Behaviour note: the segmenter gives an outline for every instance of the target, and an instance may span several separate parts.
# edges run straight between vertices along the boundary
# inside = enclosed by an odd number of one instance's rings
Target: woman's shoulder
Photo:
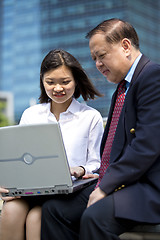
[[[100,114],[99,111],[92,107],[88,105],[86,104],[88,103],[83,102],[81,103],[79,103],[81,110],[86,111],[91,111],[91,112]]]
[[[89,116],[95,117],[93,116],[95,116],[99,118],[103,118],[102,117],[99,111],[94,108],[90,106],[89,106],[84,102],[81,103],[76,100],[77,104],[78,106],[79,104],[79,109],[82,114],[82,112],[88,115]]]
[[[27,108],[28,109],[25,109],[24,113],[38,113],[43,112],[47,110],[48,110],[50,103],[43,103],[41,104],[37,104]]]
[[[22,115],[20,120],[20,124],[25,124],[38,123],[44,120],[43,119],[47,114],[49,108],[50,110],[50,104],[48,103],[44,103],[42,104],[37,104],[30,107],[25,110]]]

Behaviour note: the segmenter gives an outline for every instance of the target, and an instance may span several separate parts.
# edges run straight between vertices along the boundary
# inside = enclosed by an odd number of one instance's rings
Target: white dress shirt
[[[63,138],[66,151],[70,167],[79,166],[84,166],[86,173],[92,173],[92,171],[97,170],[100,166],[100,145],[103,132],[103,122],[100,113],[96,110],[86,105],[79,102],[73,98],[73,100],[66,112],[61,113],[59,118],[59,122],[62,133]],[[54,115],[50,110],[50,103],[45,103],[43,104],[38,104],[31,107],[25,110],[21,117],[20,124],[27,124],[46,123],[57,122],[57,121]]]

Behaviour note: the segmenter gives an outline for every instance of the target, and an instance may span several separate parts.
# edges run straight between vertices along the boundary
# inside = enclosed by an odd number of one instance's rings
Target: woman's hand
[[[95,173],[96,174],[86,174],[82,177],[83,179],[94,178],[99,178],[99,175]]]
[[[85,174],[85,170],[81,167],[80,166],[76,167],[70,167],[70,169],[71,175],[77,178],[78,178],[84,175]]]
[[[12,200],[16,198],[21,198],[19,197],[2,197],[1,193],[2,194],[3,193],[8,193],[9,191],[10,190],[0,187],[0,197],[3,201],[8,201]]]

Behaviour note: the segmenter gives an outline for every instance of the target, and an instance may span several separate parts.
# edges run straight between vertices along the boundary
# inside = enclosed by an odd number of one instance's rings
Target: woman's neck
[[[51,104],[50,111],[53,113],[57,120],[58,122],[61,113],[66,111],[70,105],[72,101],[72,99],[69,99],[71,100],[64,103],[58,103],[51,101]]]

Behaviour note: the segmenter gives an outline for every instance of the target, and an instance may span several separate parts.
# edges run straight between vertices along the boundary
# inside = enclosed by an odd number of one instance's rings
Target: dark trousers
[[[117,218],[114,217],[114,206],[113,195],[109,195],[91,206],[85,210],[81,218],[80,235],[80,240],[120,240],[119,235],[129,230],[133,227],[137,225],[137,222],[134,222],[134,221]]]
[[[117,240],[119,239],[118,235],[128,230],[136,224],[135,222],[121,219],[115,219],[114,214],[114,204],[112,195],[109,196],[99,201],[90,207],[86,208],[88,200],[90,194],[93,190],[96,184],[94,184],[76,193],[69,195],[54,196],[52,199],[44,203],[42,207],[42,219],[41,236],[41,240],[98,240]]]
[[[41,236],[41,240],[73,240],[71,239],[77,240],[79,239],[79,235],[80,219],[83,213],[86,208],[88,200],[90,194],[94,189],[96,184],[93,184],[88,187],[76,192],[72,194],[66,195],[53,196],[53,198],[48,201],[46,201],[42,207],[42,217]]]

